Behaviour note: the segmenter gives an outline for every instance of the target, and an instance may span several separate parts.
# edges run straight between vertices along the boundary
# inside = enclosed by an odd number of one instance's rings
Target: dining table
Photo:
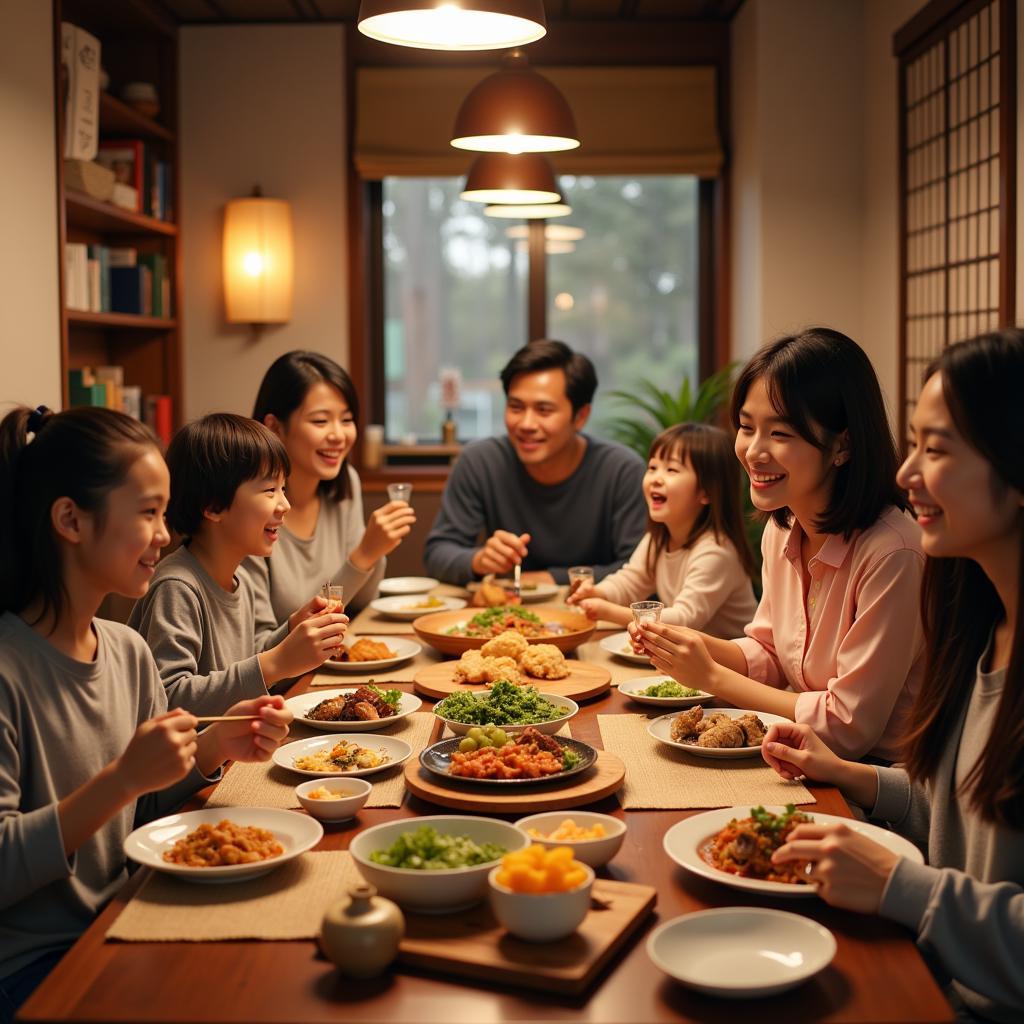
[[[657,891],[654,909],[582,994],[563,995],[448,974],[398,963],[377,979],[357,980],[342,975],[311,940],[274,941],[122,942],[107,939],[108,929],[149,875],[149,868],[138,869],[19,1012],[24,1022],[199,1022],[207,1024],[313,1024],[338,1021],[385,1021],[397,1024],[485,1024],[502,1021],[584,1021],[596,1024],[638,1024],[668,1021],[734,1022],[749,1016],[761,1021],[891,1022],[950,1022],[954,1014],[907,929],[880,917],[832,908],[818,898],[789,899],[736,890],[678,867],[662,847],[666,831],[698,810],[623,809],[614,794],[585,808],[621,817],[628,827],[622,848],[597,877],[652,886]],[[838,947],[830,965],[799,986],[781,994],[742,1001],[697,993],[663,974],[647,954],[646,938],[658,924],[695,911],[738,906],[773,908],[805,915],[832,931]],[[388,821],[449,812],[408,793],[398,808],[363,808],[354,820],[327,826],[317,850],[345,850],[361,829]],[[583,703],[572,723],[572,737],[602,748],[598,715],[645,712],[614,687]],[[807,811],[849,817],[854,813],[834,787],[808,782],[814,801]],[[409,680],[389,679],[386,685],[411,692],[417,666],[437,662],[426,652],[408,665]],[[289,694],[301,694],[325,679],[312,673],[295,682]],[[522,815],[504,813],[498,796],[488,814],[511,821]],[[338,675],[337,685],[352,685],[361,677]],[[323,892],[324,907],[343,893]],[[201,808],[207,789],[189,805]]]

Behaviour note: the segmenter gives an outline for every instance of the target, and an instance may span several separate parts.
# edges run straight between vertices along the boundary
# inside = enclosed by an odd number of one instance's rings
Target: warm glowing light
[[[553,302],[556,309],[562,312],[566,312],[571,311],[574,307],[574,298],[572,294],[567,292],[561,292],[555,295]]]
[[[545,239],[553,241],[579,241],[585,237],[585,230],[574,226],[558,224],[551,224],[544,227]],[[505,230],[506,237],[515,239],[527,238],[529,231],[528,225],[514,225]]]
[[[467,190],[460,193],[460,198],[466,201],[491,204],[526,205],[540,205],[550,203],[556,203],[560,197],[556,192],[537,190],[511,188],[507,189],[498,188],[492,189],[479,189]]]
[[[515,206],[498,204],[486,206],[484,210],[485,215],[492,218],[525,220],[532,219],[547,219],[567,216],[572,213],[572,208],[566,204],[559,202],[545,205],[519,205]]]
[[[549,255],[555,255],[572,253],[576,250],[576,246],[573,242],[563,241],[545,241],[545,252]],[[516,252],[528,252],[529,243],[525,240],[520,240],[516,242]]]
[[[425,0],[362,0],[357,28],[366,35],[383,42],[419,48],[443,50],[486,50],[526,44],[542,37],[546,31],[542,4],[520,0],[510,3],[499,0],[465,0],[461,3],[447,2],[439,4]],[[513,8],[525,13],[525,17],[508,11]]]
[[[293,254],[291,209],[287,201],[254,196],[230,201],[225,210],[223,249],[223,271],[227,321],[234,323],[285,323],[291,318],[293,297]]]

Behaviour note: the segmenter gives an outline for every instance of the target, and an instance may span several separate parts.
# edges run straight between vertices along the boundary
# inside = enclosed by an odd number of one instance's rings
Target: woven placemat
[[[775,805],[816,803],[815,799],[801,783],[784,780],[758,758],[710,761],[661,744],[647,733],[649,719],[642,715],[597,715],[604,749],[619,756],[626,763],[626,781],[617,796],[625,809],[682,809],[719,808],[737,805]]]
[[[310,939],[317,937],[327,904],[345,893],[349,887],[363,880],[348,851],[308,852],[257,879],[222,885],[195,884],[167,874],[154,872],[107,930],[107,939],[130,942],[213,941],[252,939],[276,941]]]
[[[600,641],[590,641],[578,647],[575,652],[575,656],[581,660],[598,664],[610,672],[612,685],[617,686],[621,683],[645,676],[658,675],[657,669],[652,664],[639,664],[625,661],[610,654],[600,646]]]
[[[240,806],[252,806],[294,809],[300,807],[293,788],[305,778],[271,763],[234,763],[214,790],[207,803],[207,807]],[[400,766],[386,772],[365,778],[374,785],[365,805],[369,807],[400,807],[405,794],[404,774]],[[410,744],[415,758],[428,743],[435,723],[435,716],[428,712],[414,712],[387,734],[402,739]],[[367,745],[372,744],[374,733],[365,733]]]

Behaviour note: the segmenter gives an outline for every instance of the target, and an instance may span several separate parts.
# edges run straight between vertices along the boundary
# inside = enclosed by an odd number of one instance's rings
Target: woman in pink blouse
[[[855,759],[868,755],[889,762],[896,757],[902,729],[920,683],[924,658],[919,606],[924,559],[918,530],[894,481],[899,461],[877,379],[866,355],[851,339],[831,329],[813,328],[778,340],[759,351],[742,371],[733,394],[731,413],[737,431],[735,452],[750,479],[751,502],[768,520],[763,537],[763,597],[743,639],[719,640],[690,629],[654,624],[630,631],[658,668],[686,685],[700,687],[741,708],[763,711],[806,723],[840,756]]]

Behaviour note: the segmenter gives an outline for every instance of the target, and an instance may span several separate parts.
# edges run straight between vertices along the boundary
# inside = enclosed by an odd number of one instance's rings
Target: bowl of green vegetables
[[[349,850],[364,878],[384,896],[393,900],[407,911],[434,914],[447,913],[473,906],[487,896],[487,875],[506,853],[519,850],[530,844],[529,836],[514,826],[498,819],[459,815],[437,815],[392,821],[363,830],[352,839]]]
[[[618,684],[619,693],[639,703],[663,707],[689,707],[712,699],[713,695],[699,689],[687,687],[671,678],[663,676],[646,676]]]
[[[571,699],[559,695],[542,693],[533,686],[519,686],[500,679],[486,691],[459,691],[448,696],[435,705],[433,711],[455,735],[465,736],[474,730],[474,734],[485,726],[493,725],[507,734],[515,734],[532,725],[541,733],[556,734],[580,709]]]

